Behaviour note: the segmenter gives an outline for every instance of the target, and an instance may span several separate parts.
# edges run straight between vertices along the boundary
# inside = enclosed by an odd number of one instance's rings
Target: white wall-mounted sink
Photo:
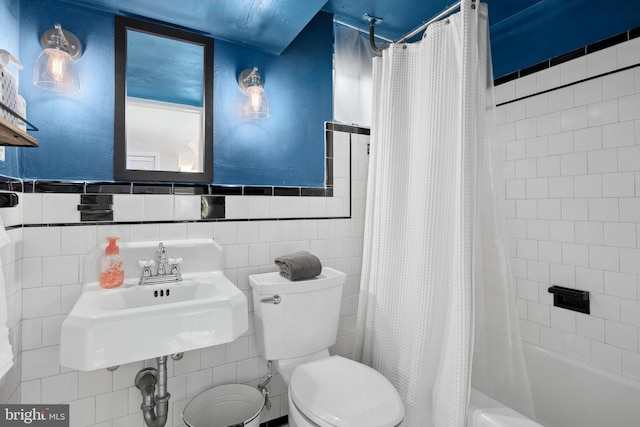
[[[182,281],[145,285],[137,285],[141,269],[137,264],[138,259],[154,257],[158,242],[123,243],[119,245],[125,268],[125,283],[122,287],[113,289],[101,289],[98,283],[98,260],[104,252],[105,244],[93,251],[86,259],[83,292],[62,325],[60,351],[60,362],[62,366],[82,370],[93,370],[206,347],[233,341],[248,329],[248,313],[246,296],[223,273],[223,259],[222,248],[212,240],[163,241],[168,255],[183,257]]]

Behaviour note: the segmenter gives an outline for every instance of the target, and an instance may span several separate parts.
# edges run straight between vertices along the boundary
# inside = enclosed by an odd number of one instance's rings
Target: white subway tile
[[[526,105],[525,100],[520,100],[515,102],[510,103],[504,106],[505,116],[505,122],[513,122],[527,118]]]
[[[565,110],[569,109],[574,107],[574,98],[573,94],[574,86],[568,86],[563,88],[562,88],[549,92],[549,111],[553,112]]]
[[[549,238],[551,241],[562,242],[568,242],[572,243],[575,242],[574,223],[573,221],[549,221]]]
[[[633,68],[604,76],[602,77],[603,95],[603,99],[618,98],[627,95],[632,95],[635,91],[635,76]]]
[[[537,78],[537,91],[539,92],[554,88],[560,85],[560,66],[555,66],[540,71],[535,74]]]
[[[587,173],[587,153],[572,153],[570,154],[565,154],[561,155],[561,173],[563,176],[570,175],[583,175]]]
[[[529,301],[538,301],[538,286],[537,282],[518,278],[516,284],[517,294],[518,298]]]
[[[212,367],[207,369],[199,370],[199,371],[186,374],[187,397],[191,398],[209,389],[213,387],[213,371]]]
[[[640,198],[625,198],[619,198],[619,210],[620,216],[619,220],[622,222],[640,222]]]
[[[69,401],[76,400],[78,397],[78,372],[76,371],[41,379],[42,381],[42,400],[48,404],[58,404]]]
[[[587,64],[586,57],[583,56],[560,64],[560,68],[561,84],[565,84],[572,83],[576,81],[581,80],[587,77]]]
[[[547,283],[549,283],[549,262],[541,262],[533,260],[527,260],[527,278],[530,280]]]
[[[602,245],[604,240],[603,223],[601,222],[597,222],[575,221],[575,242],[583,244],[591,244]]]
[[[626,298],[621,298],[621,320],[623,323],[640,327],[640,301],[630,299]]]
[[[550,308],[548,305],[540,304],[536,302],[532,301],[528,301],[528,320],[541,325],[550,326]]]
[[[113,197],[113,207],[112,205],[114,221],[139,221],[143,219],[144,205],[144,195],[114,194]]]
[[[38,318],[34,319],[24,319],[22,322],[22,333],[21,342],[23,350],[28,350],[40,348],[42,345],[42,319]]]
[[[233,268],[244,267],[249,266],[249,245],[227,245],[225,248],[225,256],[226,260],[225,264],[225,268]]]
[[[42,258],[22,258],[23,289],[39,287],[43,286],[42,285]]]
[[[562,199],[562,220],[587,220],[589,217],[589,208],[588,199]]]
[[[518,238],[527,238],[527,224],[525,220],[519,219],[507,219],[506,224],[507,222],[507,229],[509,237]]]
[[[615,45],[617,51],[618,67],[622,68],[627,66],[634,65],[640,62],[640,39],[635,38],[626,42]]]
[[[635,225],[632,223],[604,223],[604,245],[607,246],[634,248],[636,247],[636,234]]]
[[[23,404],[38,404],[42,403],[41,394],[41,382],[40,378],[35,380],[20,382],[20,402]]]
[[[549,135],[549,155],[564,154],[573,152],[573,143],[574,131],[568,131],[566,132],[558,133]]]
[[[602,81],[599,77],[598,79],[593,79],[578,83],[574,85],[574,104],[576,107],[590,104],[602,101]]]
[[[604,276],[602,270],[589,269],[589,268],[576,267],[576,288],[579,289],[586,290],[591,292],[604,293]]]
[[[520,140],[528,138],[533,138],[537,136],[537,118],[528,118],[527,119],[519,120],[515,122],[516,128],[516,139]]]
[[[78,205],[80,201],[79,194],[71,194],[49,193],[47,194],[43,194],[43,222],[47,224],[80,222],[80,213],[78,210]]]
[[[636,249],[620,248],[620,272],[638,274],[640,274],[640,249]]]
[[[549,155],[549,138],[546,136],[540,136],[536,138],[529,138],[525,140],[527,155],[528,158],[535,157],[543,157]]]
[[[28,227],[23,230],[23,257],[25,258],[61,255],[61,227]]]
[[[640,144],[639,146],[627,147],[622,147],[618,149],[618,171],[637,171],[639,167],[640,163]]]
[[[577,107],[570,109],[561,111],[561,118],[562,130],[565,131],[574,130],[588,127],[589,123],[588,114],[588,109],[587,106]]]
[[[605,320],[601,318],[596,317],[585,314],[577,313],[576,316],[576,329],[578,334],[595,341],[604,342],[605,336]]]
[[[587,153],[588,159],[588,173],[595,173],[618,172],[618,153],[616,149],[607,149],[605,150],[590,151]]]
[[[574,197],[578,198],[581,197],[602,197],[602,176],[599,174],[592,174],[590,175],[578,175],[574,176]]]
[[[61,327],[62,323],[66,318],[65,314],[60,316],[48,317],[42,319],[43,322],[42,327],[42,345],[47,346],[60,345]]]
[[[619,217],[618,202],[618,198],[589,198],[589,221],[618,221]]]
[[[616,47],[614,46],[593,52],[586,56],[587,62],[587,73],[589,77],[595,76],[607,72],[615,70],[617,63],[617,54]]]
[[[529,75],[515,80],[515,85],[516,97],[520,98],[521,97],[527,96],[535,93],[537,89],[536,87],[537,83],[537,79],[535,74],[531,74]]]
[[[27,381],[59,374],[60,372],[59,357],[59,347],[55,346],[51,346],[22,352],[22,380]]]
[[[191,222],[187,224],[187,239],[209,239],[213,238],[213,233],[214,223],[208,222]]]
[[[595,341],[593,341],[591,347],[591,357],[592,363],[605,369],[620,373],[621,369],[622,350],[621,348]]]
[[[560,156],[549,156],[547,157],[541,157],[537,158],[536,169],[536,175],[539,177],[560,177]]]
[[[548,189],[549,187],[547,178],[534,178],[526,180],[526,195],[528,199],[544,199],[548,198]]]
[[[594,292],[595,293],[590,293],[590,307],[591,315],[611,320],[620,321],[620,315],[621,309],[620,298],[612,296],[599,294]]]
[[[95,226],[76,226],[72,227],[61,227],[61,254],[66,255],[87,254],[97,246],[97,231]]]
[[[561,244],[557,242],[540,241],[538,248],[539,253],[538,258],[541,261],[545,261],[555,263],[560,263],[562,260],[562,251]]]
[[[562,243],[562,259],[564,264],[586,267],[588,266],[588,246],[584,245],[569,243]]]
[[[505,160],[514,160],[526,158],[526,145],[525,140],[515,140],[515,135],[514,138],[507,141],[504,146],[505,148]]]
[[[187,235],[187,222],[175,222],[173,223],[158,224],[159,226],[158,228],[159,240],[163,241],[166,240],[177,240],[186,239]],[[133,231],[133,225],[132,228]]]
[[[46,287],[28,289],[23,290],[23,317],[26,319],[53,316],[61,314],[61,304],[60,287],[56,286]]]
[[[580,129],[574,131],[574,151],[578,152],[581,151],[586,151],[597,150],[602,149],[603,141],[603,135],[602,127],[594,127],[590,128]]]
[[[562,116],[560,112],[553,112],[551,113],[542,115],[537,117],[537,131],[538,135],[543,136],[547,135],[556,134],[562,131]]]
[[[43,282],[43,286],[55,286],[79,283],[79,258],[75,255],[65,256],[44,257],[42,260]]]
[[[557,199],[542,199],[537,201],[538,203],[538,218],[548,220],[557,220],[561,219],[561,200]]]
[[[530,239],[541,240],[549,240],[549,222],[544,220],[535,220],[527,220],[526,225],[526,237]]]
[[[538,254],[538,242],[534,240],[518,239],[516,242],[516,253],[518,258],[530,260],[537,260]]]
[[[618,99],[614,99],[588,105],[588,122],[589,126],[597,126],[619,121],[618,106]]]
[[[575,272],[575,267],[558,263],[550,263],[550,284],[567,287],[574,288],[576,283]]]
[[[244,219],[249,218],[250,209],[250,202],[249,197],[239,196],[225,196],[225,218],[230,219]]]
[[[550,313],[551,327],[564,331],[574,333],[576,332],[576,312],[557,307],[551,307]]]
[[[80,398],[91,396],[95,396],[113,391],[112,385],[113,381],[113,373],[105,369],[99,369],[101,370],[87,371],[80,371],[78,378],[78,393]]]
[[[546,92],[532,97],[527,98],[524,100],[526,103],[526,111],[527,117],[531,117],[538,116],[549,113],[549,96]]]
[[[633,274],[621,273],[609,271],[605,271],[604,274],[605,294],[613,296],[617,296],[622,298],[621,301],[627,298],[635,300],[637,295],[636,288],[636,276]]]
[[[237,379],[237,373],[236,362],[219,366],[213,367],[213,386],[221,385],[226,384],[232,383],[236,383]]]
[[[126,416],[128,413],[128,389],[124,389],[113,392],[99,395],[95,398],[96,418],[96,422],[100,422]]]
[[[201,196],[191,195],[174,195],[174,218],[176,221],[185,220],[197,220],[201,219],[201,213],[202,209],[201,204]]]
[[[23,193],[20,201],[23,205],[23,218],[24,224],[39,224],[43,223],[43,194],[33,193]]]
[[[272,261],[270,255],[270,243],[261,243],[259,244],[249,244],[249,258],[248,265],[254,266],[259,265],[263,265],[270,264]]]
[[[602,176],[603,192],[603,197],[633,197],[635,194],[635,174],[632,172],[628,172],[624,173],[619,173],[605,174]]]
[[[626,146],[633,146],[635,143],[635,121],[624,121],[622,122],[614,123],[602,126],[603,140],[602,138],[603,147],[608,148]]]
[[[532,178],[536,178],[537,159],[533,158],[527,159],[520,159],[515,161],[515,178],[519,179]]]
[[[574,198],[573,177],[571,176],[566,176],[564,177],[549,177],[549,198]]]
[[[613,247],[590,245],[589,248],[589,267],[591,268],[612,271],[618,271],[620,263],[619,248]]]
[[[613,345],[632,351],[637,351],[638,345],[638,327],[623,324],[619,322],[609,320],[605,320],[605,343]]]

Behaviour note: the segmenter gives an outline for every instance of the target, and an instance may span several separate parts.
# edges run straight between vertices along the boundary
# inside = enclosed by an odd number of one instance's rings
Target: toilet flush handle
[[[264,298],[259,301],[262,303],[267,303],[278,304],[281,302],[281,298],[279,295],[275,295],[273,296],[268,298]]]

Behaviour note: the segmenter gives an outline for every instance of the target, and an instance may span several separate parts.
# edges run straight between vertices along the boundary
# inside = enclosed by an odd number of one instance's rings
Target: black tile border
[[[326,122],[325,129],[328,130],[344,132],[355,134],[370,135],[370,128],[354,125],[350,125],[332,122]]]
[[[284,415],[284,416],[264,422],[260,424],[260,427],[280,427],[284,426],[288,424],[288,415]]]
[[[640,37],[640,26],[604,39],[566,53],[549,59],[517,71],[512,72],[494,79],[494,87],[543,70],[586,55],[627,41],[635,38]]]

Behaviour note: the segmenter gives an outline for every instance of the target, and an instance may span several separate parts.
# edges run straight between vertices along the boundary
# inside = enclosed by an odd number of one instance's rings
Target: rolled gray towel
[[[280,274],[284,277],[292,281],[304,280],[313,278],[322,273],[322,266],[320,260],[314,255],[306,251],[301,251],[278,257],[274,260],[275,264],[280,268]]]

